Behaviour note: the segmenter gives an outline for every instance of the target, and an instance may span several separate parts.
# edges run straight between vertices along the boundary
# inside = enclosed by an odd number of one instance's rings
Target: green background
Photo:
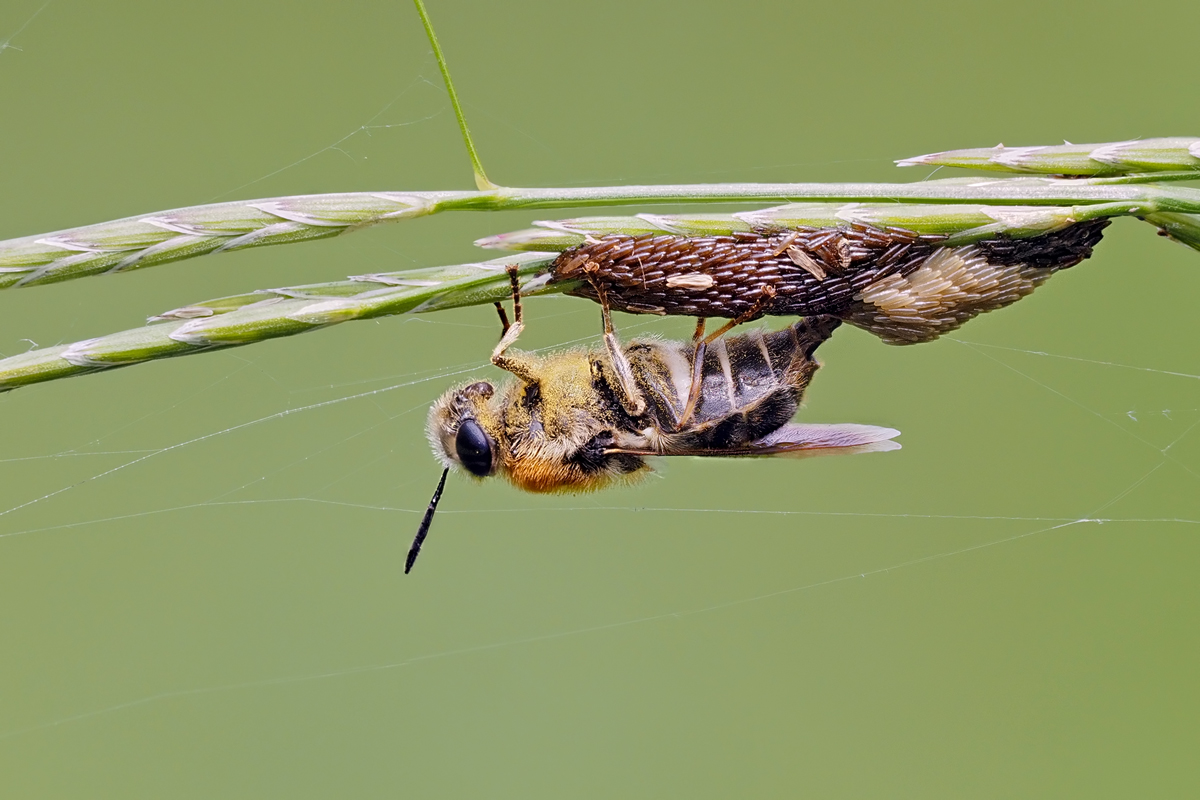
[[[903,451],[844,459],[671,462],[641,486],[588,496],[540,497],[453,477],[418,569],[402,576],[403,555],[438,475],[421,430],[430,401],[466,375],[482,375],[498,329],[490,307],[348,325],[306,336],[28,388],[0,396],[0,793],[7,797],[1061,797],[1185,796],[1198,786],[1200,487],[1200,358],[1194,304],[1200,292],[1200,256],[1122,219],[1092,258],[1020,303],[930,345],[897,349],[848,329],[826,345],[803,419],[901,428]],[[1197,134],[1194,3],[471,3],[430,2],[486,166],[496,182],[529,186],[675,182],[921,180],[930,170],[895,170],[890,160],[948,148]],[[0,237],[15,237],[201,202],[327,191],[470,188],[468,165],[417,14],[406,2],[58,2],[48,5],[0,54],[0,139],[5,187]],[[0,352],[6,355],[135,326],[148,314],[245,290],[477,259],[472,240],[556,213],[448,214],[313,243],[251,251],[0,295]],[[532,300],[524,347],[550,347],[597,334],[597,307],[579,299]],[[691,322],[619,316],[625,334],[686,335]],[[30,21],[41,0],[8,0],[0,11],[0,37]]]

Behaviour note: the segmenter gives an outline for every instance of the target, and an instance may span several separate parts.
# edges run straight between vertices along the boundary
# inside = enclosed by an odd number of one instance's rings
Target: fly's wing
[[[618,448],[608,451],[644,455],[696,456],[705,457],[789,456],[794,457],[881,452],[900,449],[902,445],[892,440],[901,433],[897,429],[857,424],[787,424],[762,438],[746,444],[720,449],[678,448],[667,447],[659,451]]]
[[[787,424],[771,434],[748,445],[746,451],[735,455],[785,455],[799,457],[890,451],[900,449],[902,445],[892,440],[901,433],[896,429],[867,425],[847,423],[843,424]]]

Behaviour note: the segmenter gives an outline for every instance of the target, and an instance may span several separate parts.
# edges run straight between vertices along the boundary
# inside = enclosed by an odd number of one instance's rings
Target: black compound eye
[[[477,476],[484,477],[490,474],[492,470],[492,447],[490,439],[481,427],[475,420],[467,419],[462,422],[457,431],[455,446],[457,456],[459,460],[468,471]]]

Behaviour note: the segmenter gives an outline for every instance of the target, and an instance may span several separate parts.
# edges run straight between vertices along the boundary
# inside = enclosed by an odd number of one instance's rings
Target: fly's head
[[[495,387],[485,380],[450,389],[431,407],[427,420],[426,432],[436,458],[447,468],[462,470],[475,477],[482,478],[496,474],[503,462],[500,444],[502,440],[499,409],[494,401]]]

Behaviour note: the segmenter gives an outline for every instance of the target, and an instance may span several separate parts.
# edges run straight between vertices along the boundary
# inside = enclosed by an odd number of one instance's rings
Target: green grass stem
[[[424,313],[503,300],[511,295],[505,266],[517,263],[525,280],[524,295],[564,292],[571,284],[545,285],[544,280],[529,279],[553,259],[543,255],[514,255],[492,261],[354,277],[345,281],[280,288],[192,304],[153,316],[147,325],[104,336],[0,359],[0,393],[22,386],[167,358],[250,344],[325,328],[339,323],[409,313]]]
[[[798,183],[790,184],[746,183],[564,188],[496,188],[485,191],[433,192],[367,192],[294,196],[189,207],[0,242],[0,288],[32,286],[99,274],[127,271],[212,253],[325,238],[381,223],[457,210],[483,211],[613,206],[629,204],[800,201],[1072,206],[1124,203],[1130,214],[1170,213],[1200,214],[1200,190],[1188,187],[1132,182],[1128,179],[1073,180],[1042,177],[1018,177],[1003,179],[964,178],[910,183]]]

